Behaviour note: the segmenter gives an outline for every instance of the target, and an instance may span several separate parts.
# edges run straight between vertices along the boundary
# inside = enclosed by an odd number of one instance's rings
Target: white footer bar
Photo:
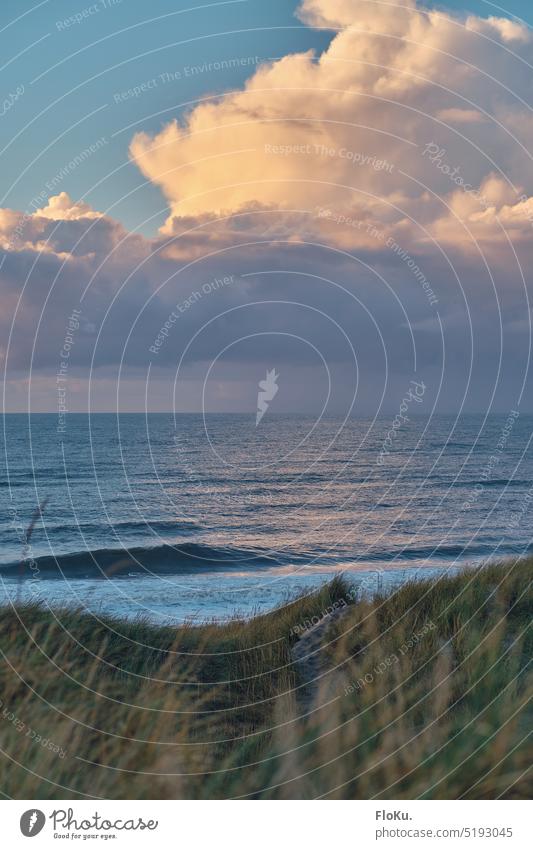
[[[134,847],[208,849],[280,849],[320,847],[324,849],[366,849],[370,847],[408,847],[414,849],[429,847],[492,847],[528,849],[533,846],[532,805],[526,801],[406,801],[390,802],[358,801],[120,801],[1,801],[2,844],[8,848],[20,846],[42,847],[68,845]]]

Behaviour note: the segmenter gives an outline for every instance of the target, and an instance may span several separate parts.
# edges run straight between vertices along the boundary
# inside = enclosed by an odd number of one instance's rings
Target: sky
[[[361,415],[394,413],[411,385],[425,385],[420,413],[533,411],[529,371],[533,206],[531,72],[533,65],[533,12],[526,2],[418,4],[412,0],[235,0],[213,3],[120,0],[24,2],[5,0],[0,10],[1,63],[0,152],[3,179],[0,203],[0,358],[4,371],[4,409],[11,411],[255,411],[259,381],[273,368],[279,375],[276,411]]]

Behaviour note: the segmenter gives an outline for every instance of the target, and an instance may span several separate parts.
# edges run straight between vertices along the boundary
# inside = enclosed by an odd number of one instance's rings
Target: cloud
[[[533,119],[528,106],[533,45],[529,28],[504,18],[459,17],[418,7],[414,2],[378,3],[361,0],[303,0],[298,13],[308,26],[332,28],[331,44],[322,53],[298,52],[258,66],[241,90],[209,98],[155,132],[135,132],[129,147],[129,157],[151,184],[159,187],[169,205],[169,217],[153,239],[130,233],[119,222],[62,193],[46,199],[29,215],[0,209],[0,238],[5,251],[0,275],[4,301],[12,311],[21,297],[9,358],[20,371],[28,365],[28,343],[40,322],[47,332],[38,336],[34,361],[39,368],[53,368],[66,316],[82,296],[86,331],[76,342],[75,362],[81,370],[93,359],[110,384],[118,364],[142,381],[143,369],[171,373],[187,350],[185,373],[201,389],[207,368],[223,352],[218,397],[236,397],[223,382],[245,373],[253,386],[253,365],[263,361],[271,344],[282,362],[316,368],[316,347],[330,364],[338,364],[338,395],[353,369],[349,340],[364,368],[368,396],[377,391],[384,374],[400,381],[414,369],[414,351],[438,384],[444,363],[453,371],[449,392],[455,398],[474,375],[478,397],[489,396],[493,371],[499,367],[500,326],[513,360],[501,359],[511,388],[528,361],[527,329],[519,317],[529,313],[526,296],[533,262],[533,173],[529,151],[533,148]],[[149,349],[169,322],[156,355]],[[216,287],[212,282],[231,275],[232,284]],[[471,374],[472,333],[477,342]],[[291,333],[307,341],[296,348]],[[8,332],[8,311],[1,320]]]
[[[443,109],[438,112],[436,116],[439,120],[447,123],[464,124],[480,123],[488,120],[482,113],[474,109],[469,109],[455,108],[451,108]]]
[[[79,201],[73,202],[67,193],[63,191],[59,195],[50,197],[46,205],[36,210],[35,215],[36,217],[67,221],[85,218],[97,218],[101,217],[101,213],[94,211],[89,204]]]
[[[115,220],[95,210],[88,204],[82,201],[73,201],[65,191],[58,195],[45,197],[42,207],[37,207],[32,211],[21,212],[9,209],[0,209],[0,242],[7,253],[27,250],[61,255],[64,261],[70,254],[79,256],[94,253],[104,258],[126,233],[121,224]]]
[[[298,14],[302,21],[313,27],[330,27],[334,29],[345,29],[355,25],[360,28],[373,29],[377,24],[394,32],[396,25],[403,29],[409,14],[416,6],[414,0],[398,0],[386,4],[374,3],[369,0],[321,0],[304,0],[298,10]]]
[[[457,167],[466,183],[477,190],[495,174],[516,193],[502,212],[503,219],[529,233],[529,224],[522,194],[533,195],[533,174],[529,152],[533,138],[533,126],[526,122],[521,98],[530,97],[525,61],[533,59],[532,33],[523,25],[506,19],[468,17],[465,22],[446,14],[419,9],[413,2],[390,4],[345,0],[304,0],[299,14],[309,25],[341,28],[319,57],[310,52],[289,55],[258,68],[241,91],[198,104],[183,121],[173,120],[155,134],[136,133],[130,145],[131,158],[149,180],[161,188],[171,209],[162,233],[176,233],[181,219],[224,216],[260,206],[301,215],[301,224],[293,233],[309,232],[312,213],[328,207],[336,217],[371,220],[414,244],[425,240],[418,225],[407,222],[421,218],[429,235],[441,236],[443,215],[456,201],[456,186],[447,173]],[[493,241],[494,228],[486,229],[487,211],[479,209],[468,218],[473,239]],[[353,229],[348,235],[337,227],[337,244],[360,245],[366,239]],[[434,165],[424,150],[430,143],[438,144],[447,163]],[[321,215],[311,228],[316,237],[325,232]],[[467,240],[458,234],[457,245],[462,248]],[[336,238],[330,227],[326,237]]]

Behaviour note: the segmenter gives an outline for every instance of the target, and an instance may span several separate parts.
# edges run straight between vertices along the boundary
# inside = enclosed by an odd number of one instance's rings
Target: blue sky
[[[293,14],[296,4],[280,0],[234,0],[204,4],[186,0],[154,0],[148,4],[126,0],[102,8],[67,29],[58,29],[64,19],[91,6],[86,0],[75,3],[64,0],[50,0],[9,28],[10,58],[42,38],[38,45],[10,63],[2,73],[4,95],[24,84],[25,95],[6,117],[9,135],[21,134],[1,159],[8,175],[19,174],[49,143],[53,145],[19,180],[0,205],[23,209],[41,189],[42,183],[61,168],[75,153],[102,135],[109,140],[104,153],[108,172],[120,169],[109,182],[90,189],[102,176],[102,163],[96,159],[64,181],[64,189],[75,198],[84,195],[97,208],[106,210],[121,191],[126,194],[145,182],[134,165],[126,164],[128,144],[134,129],[123,129],[135,123],[136,129],[157,130],[165,120],[180,114],[190,103],[209,94],[239,87],[254,70],[253,66],[196,72],[202,65],[232,58],[277,57],[293,51],[324,48],[331,36],[308,29]],[[149,186],[112,210],[128,227],[137,227],[146,217],[161,213],[145,230],[152,232],[167,214],[160,192]],[[11,0],[1,6],[2,25],[37,4]],[[114,102],[115,96],[155,78],[159,85],[135,98]],[[159,76],[178,72],[182,78],[163,83]],[[51,98],[62,101],[48,109]]]

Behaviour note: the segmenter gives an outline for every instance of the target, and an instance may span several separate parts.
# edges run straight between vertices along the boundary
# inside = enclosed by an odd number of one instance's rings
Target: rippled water
[[[217,616],[266,608],[340,570],[354,573],[368,586],[379,581],[400,582],[410,570],[449,568],[470,560],[527,552],[532,537],[533,465],[530,448],[533,416],[481,416],[414,418],[394,430],[394,436],[385,444],[393,418],[316,420],[306,417],[266,415],[256,428],[255,415],[220,415],[124,414],[68,415],[66,433],[58,435],[55,415],[4,416],[1,487],[4,494],[0,528],[0,567],[4,593],[36,596],[55,603],[66,601],[121,614],[142,612],[166,622],[192,615]],[[24,534],[39,504],[47,501],[24,552]]]

